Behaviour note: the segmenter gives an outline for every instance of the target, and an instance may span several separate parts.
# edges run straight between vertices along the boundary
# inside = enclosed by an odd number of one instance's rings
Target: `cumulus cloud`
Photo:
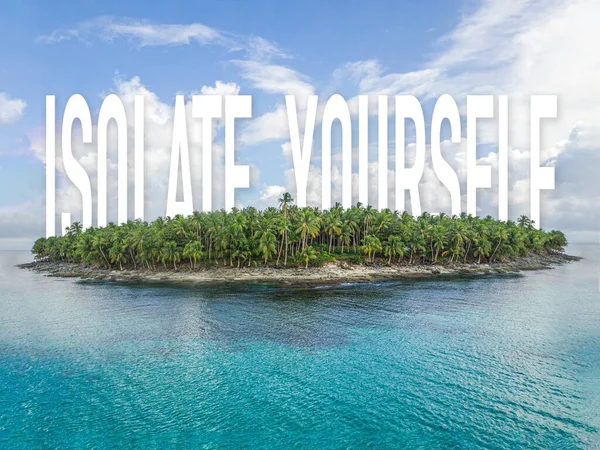
[[[268,201],[277,200],[286,190],[285,186],[273,185],[266,185],[261,191],[261,197],[258,199],[261,201]]]
[[[244,145],[251,146],[275,140],[289,139],[289,126],[286,106],[282,101],[284,95],[296,95],[299,120],[303,123],[305,116],[306,105],[308,96],[315,93],[314,87],[310,83],[310,78],[288,67],[255,61],[232,61],[236,66],[240,68],[242,77],[250,82],[250,86],[268,94],[280,94],[281,98],[273,109],[251,120],[247,126],[242,129],[239,140]]]
[[[119,96],[125,108],[128,126],[128,149],[134,149],[134,100],[136,95],[144,96],[145,143],[144,147],[145,177],[145,217],[151,220],[166,213],[166,207],[172,140],[174,105],[160,100],[156,94],[143,85],[139,77],[128,79],[116,78],[113,92]],[[201,209],[202,189],[202,121],[192,118],[191,109],[191,97],[185,102],[194,209]],[[61,146],[61,132],[58,128],[56,141],[57,197],[57,216],[63,211],[74,211],[73,220],[80,220],[81,200],[80,193],[65,176]],[[222,142],[222,120],[214,120],[213,128],[212,164],[213,168],[213,209],[218,209],[224,206],[224,148]],[[73,154],[88,174],[92,185],[92,192],[96,193],[97,175],[97,117],[93,117],[93,143],[82,145],[81,130],[78,126],[73,131]],[[109,194],[108,209],[109,221],[116,221],[117,163],[117,126],[108,126],[108,181],[107,185]],[[237,84],[218,81],[214,86],[203,86],[200,91],[204,94],[236,95],[240,90]],[[35,133],[30,136],[32,153],[41,161],[45,163],[45,135],[40,133]],[[133,190],[134,170],[132,150],[128,162],[129,206],[128,204],[129,217],[133,219]],[[258,167],[250,166],[252,185],[257,185]],[[94,194],[93,218],[96,222],[96,195]]]
[[[0,124],[8,124],[12,123],[17,120],[21,117],[27,104],[24,100],[18,99],[13,99],[9,97],[6,93],[0,91]]]
[[[203,86],[201,89],[201,95],[220,95],[224,96],[229,95],[238,95],[240,90],[240,86],[235,83],[231,82],[226,83],[221,81],[216,81],[215,86]]]
[[[242,129],[239,138],[240,142],[246,146],[257,145],[268,141],[289,139],[289,130],[287,112],[284,104],[279,104],[275,109],[250,120],[248,125]]]

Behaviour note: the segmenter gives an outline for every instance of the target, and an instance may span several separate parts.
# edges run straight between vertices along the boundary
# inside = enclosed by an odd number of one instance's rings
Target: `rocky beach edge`
[[[155,283],[194,284],[228,282],[248,283],[253,282],[289,286],[335,285],[346,283],[357,283],[411,279],[424,279],[514,273],[529,270],[549,269],[557,265],[579,260],[580,257],[560,253],[532,254],[515,260],[490,263],[477,263],[433,264],[425,265],[389,264],[355,265],[337,262],[329,263],[321,267],[307,268],[263,267],[240,267],[219,266],[212,268],[200,268],[192,270],[183,263],[178,270],[159,268],[152,270],[143,269],[131,270],[106,269],[65,262],[37,261],[19,265],[18,267],[35,271],[52,277],[75,278],[90,280],[103,280],[136,283]]]

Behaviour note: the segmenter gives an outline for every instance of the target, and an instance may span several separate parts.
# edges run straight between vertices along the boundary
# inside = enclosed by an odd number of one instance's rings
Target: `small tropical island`
[[[150,223],[140,220],[83,230],[80,223],[74,222],[61,237],[40,238],[33,244],[34,263],[21,265],[53,276],[132,281],[172,281],[176,282],[253,281],[288,284],[302,284],[356,282],[451,275],[467,275],[540,269],[579,258],[563,254],[567,241],[562,232],[536,229],[529,218],[522,216],[516,222],[495,220],[490,216],[484,218],[463,214],[456,216],[422,214],[418,217],[385,209],[380,211],[360,203],[346,210],[337,202],[329,211],[311,207],[297,207],[288,192],[279,199],[279,208],[269,207],[262,211],[253,207],[212,212],[195,212],[187,217],[159,218]]]

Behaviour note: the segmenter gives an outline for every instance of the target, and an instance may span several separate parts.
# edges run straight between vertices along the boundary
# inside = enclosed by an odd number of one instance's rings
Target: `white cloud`
[[[216,29],[199,23],[185,24],[159,24],[144,20],[103,16],[78,24],[71,28],[58,29],[49,34],[37,38],[37,42],[54,43],[74,39],[89,44],[99,39],[103,41],[112,42],[120,38],[126,39],[136,46],[140,47],[166,45],[188,45],[194,42],[204,45],[215,45],[223,47],[229,52],[241,52],[246,59],[234,59],[230,62],[240,69],[242,77],[249,82],[251,86],[268,94],[293,94],[299,96],[299,109],[302,109],[305,96],[315,93],[308,77],[288,67],[270,63],[271,59],[288,59],[292,58],[275,43],[258,36],[246,36]],[[246,145],[258,144],[266,141],[287,138],[287,112],[282,104],[277,104],[272,111],[253,119],[241,133],[240,142]],[[222,90],[228,86],[220,86],[218,81],[215,91],[202,91],[202,93],[219,93],[223,95],[235,94],[239,93],[239,87],[234,92]]]
[[[351,79],[358,83],[358,89],[360,94],[366,94],[374,96],[381,95],[394,95],[400,93],[409,94],[417,96],[424,95],[427,93],[431,83],[439,74],[439,69],[435,68],[428,68],[419,71],[404,73],[396,73],[384,74],[384,69],[378,61],[374,60],[350,62],[337,71],[333,76],[340,77],[346,72]]]
[[[292,142],[288,141],[281,145],[281,147],[283,155],[292,157],[292,152],[291,143]]]
[[[21,117],[25,108],[27,104],[24,100],[18,99],[11,99],[5,92],[0,92],[0,124],[8,124],[12,123],[17,120]]]
[[[260,144],[268,141],[277,140],[289,139],[289,127],[286,108],[284,104],[278,104],[275,109],[248,121],[248,125],[242,128],[240,133],[239,140],[242,144],[247,146]]]
[[[289,139],[289,127],[286,107],[283,101],[283,95],[296,95],[300,121],[304,121],[307,97],[315,93],[314,88],[310,83],[308,77],[294,70],[284,66],[255,61],[245,61],[235,60],[231,61],[242,70],[242,77],[249,81],[252,87],[268,94],[280,94],[281,98],[274,109],[249,121],[248,125],[243,128],[239,140],[243,145],[254,145],[275,140]]]
[[[267,201],[275,199],[275,200],[279,198],[286,190],[285,186],[273,185],[267,185],[261,190],[261,194],[260,201]]]
[[[249,36],[245,38],[244,37],[246,53],[250,60],[269,60],[273,58],[289,59],[292,57],[287,54],[276,44],[258,36]]]
[[[108,16],[104,16],[78,23],[74,27],[58,29],[47,35],[37,37],[37,42],[56,43],[72,39],[77,39],[87,44],[96,39],[112,41],[118,38],[124,38],[139,46],[176,45],[189,44],[194,41],[203,44],[213,43],[217,44],[226,42],[226,38],[217,30],[208,26],[199,23],[185,24],[156,24],[146,20],[140,20],[128,18],[119,18]]]
[[[511,145],[521,149],[529,146],[529,99],[532,94],[554,94],[558,96],[559,116],[544,133],[548,147],[564,138],[575,124],[581,121],[588,123],[600,123],[600,112],[596,100],[600,95],[600,54],[592,50],[591,43],[600,41],[600,8],[596,0],[522,0],[514,2],[503,2],[495,0],[484,0],[474,13],[464,17],[457,27],[439,42],[445,49],[425,64],[422,70],[406,73],[386,73],[378,61],[370,60],[348,63],[336,71],[335,77],[355,81],[359,94],[411,94],[419,96],[423,100],[436,98],[442,94],[451,94],[460,105],[464,104],[467,95],[478,94],[508,95],[511,115],[510,130]],[[497,131],[494,125],[482,127],[481,136],[487,142],[497,142]]]
[[[264,63],[256,61],[247,61],[236,60],[231,61],[242,70],[242,76],[251,83],[251,86],[269,94],[296,95],[303,97],[314,94],[314,87],[308,82],[309,78],[285,66]]]
[[[145,145],[144,155],[145,165],[145,178],[146,218],[150,220],[165,215],[171,152],[174,106],[161,101],[156,94],[146,88],[138,77],[125,80],[117,78],[115,82],[114,91],[121,99],[125,108],[128,125],[128,149],[134,148],[134,99],[136,95],[144,95]],[[200,210],[202,195],[202,122],[191,117],[191,102],[188,97],[186,104],[186,113],[194,208]],[[73,220],[80,220],[81,198],[80,194],[66,178],[61,156],[60,127],[57,131],[56,151],[57,187],[57,217],[61,211],[74,211]],[[73,153],[90,177],[94,201],[93,211],[94,223],[96,215],[97,152],[96,147],[97,138],[96,117],[93,117],[93,144],[82,144],[80,128],[74,128]],[[224,151],[220,132],[222,121],[215,121],[213,132],[213,151],[212,155],[213,171],[213,209],[218,209],[224,206]],[[116,221],[117,163],[116,144],[117,140],[116,127],[109,127],[108,146],[108,184],[109,196],[108,207],[109,221]],[[204,94],[236,95],[240,90],[237,84],[217,81],[214,86],[203,86],[200,91]],[[41,132],[30,136],[32,153],[41,161],[45,162],[45,136]],[[133,185],[134,175],[133,158],[131,150],[128,165],[129,195],[129,216],[133,218]],[[254,166],[250,168],[252,185],[257,186],[258,168]]]
[[[47,35],[38,36],[36,41],[46,43],[57,43],[67,40],[76,39],[88,45],[98,39],[108,42],[112,42],[120,38],[125,39],[138,47],[198,44],[205,45],[215,45],[223,47],[229,51],[243,51],[248,58],[256,60],[268,60],[272,58],[290,58],[277,44],[260,37],[240,35],[216,29],[200,23],[180,24],[164,24],[130,18],[120,18],[109,16],[104,16],[76,24],[73,28],[56,29]]]
[[[153,24],[146,22],[128,21],[124,23],[107,23],[103,31],[103,38],[109,40],[119,37],[125,37],[134,40],[141,46],[173,45],[188,44],[195,41],[201,44],[218,43],[224,39],[221,33],[210,27],[197,23],[187,25],[175,24]]]
[[[238,95],[240,90],[240,86],[235,83],[231,82],[226,83],[221,81],[216,81],[215,86],[203,86],[201,89],[201,95],[220,95],[224,96],[229,95]]]

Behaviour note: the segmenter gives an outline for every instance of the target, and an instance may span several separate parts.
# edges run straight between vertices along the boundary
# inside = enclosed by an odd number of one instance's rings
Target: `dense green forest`
[[[390,263],[413,264],[439,264],[477,262],[495,262],[526,255],[532,252],[562,251],[567,242],[562,232],[537,230],[526,216],[521,216],[516,223],[498,221],[489,216],[484,219],[463,214],[459,217],[424,214],[416,218],[406,213],[400,214],[388,210],[378,211],[370,206],[357,205],[345,211],[339,204],[325,211],[309,207],[297,208],[288,192],[279,199],[280,207],[261,211],[252,207],[207,213],[196,212],[189,217],[159,218],[153,222],[131,221],[121,225],[110,224],[106,227],[83,230],[79,222],[74,223],[62,237],[39,238],[31,249],[37,259],[87,264],[108,268],[159,269],[187,267],[191,270],[201,267],[266,265],[275,266],[318,266],[328,261],[343,261],[356,264]]]

